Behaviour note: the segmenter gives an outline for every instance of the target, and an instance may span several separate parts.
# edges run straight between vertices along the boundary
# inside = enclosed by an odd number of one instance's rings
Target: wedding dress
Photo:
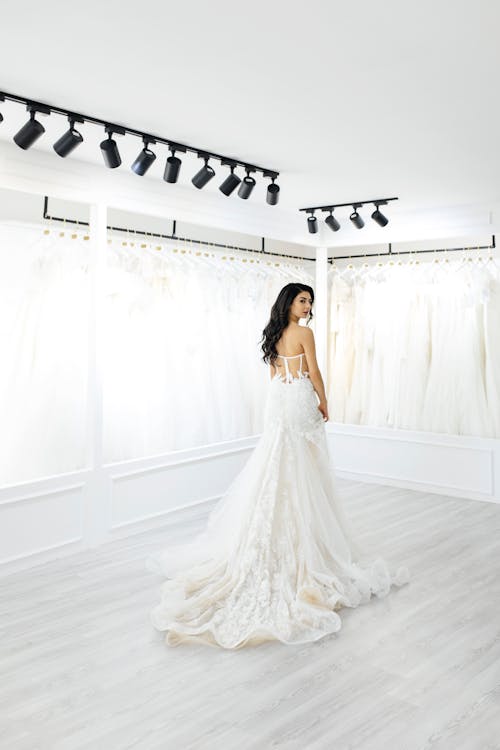
[[[409,581],[409,570],[404,566],[391,575],[385,561],[378,556],[366,566],[359,563],[360,554],[335,489],[323,417],[318,408],[318,400],[307,371],[302,371],[302,355],[283,357],[285,373],[277,372],[270,381],[265,407],[263,432],[247,462],[209,515],[205,530],[188,543],[170,547],[150,555],[146,561],[146,568],[168,578],[161,586],[161,601],[151,610],[151,622],[157,630],[166,632],[165,643],[174,646],[186,640],[232,649],[276,639],[289,645],[315,641],[341,628],[340,607],[356,607],[374,596],[385,597],[393,584],[400,586]]]

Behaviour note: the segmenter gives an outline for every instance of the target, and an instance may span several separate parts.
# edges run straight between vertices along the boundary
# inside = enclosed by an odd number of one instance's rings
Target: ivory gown
[[[360,552],[354,540],[335,488],[323,417],[318,408],[318,400],[308,373],[302,369],[303,353],[294,357],[283,357],[285,374],[277,373],[270,382],[265,407],[263,431],[249,459],[209,515],[205,529],[187,544],[175,545],[150,555],[146,561],[147,568],[168,578],[161,586],[161,599],[151,612],[152,625],[165,634],[165,644],[173,646],[185,641],[195,641],[232,650],[274,639],[289,644],[300,644],[317,640],[340,629],[342,625],[338,610],[344,607],[356,607],[373,596],[386,597],[393,584],[399,586],[409,581],[409,570],[402,566],[392,575],[384,559],[377,557],[365,565],[359,564]]]

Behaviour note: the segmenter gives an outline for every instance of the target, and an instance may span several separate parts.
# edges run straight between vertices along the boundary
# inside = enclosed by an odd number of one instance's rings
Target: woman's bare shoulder
[[[301,340],[306,342],[315,340],[314,339],[314,334],[312,330],[312,329],[307,326],[300,326],[298,327],[302,330],[300,332]]]

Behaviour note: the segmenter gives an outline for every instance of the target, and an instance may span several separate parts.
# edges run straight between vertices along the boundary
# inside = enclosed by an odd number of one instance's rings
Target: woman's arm
[[[313,331],[307,327],[303,327],[302,336],[302,342],[307,361],[309,377],[319,398],[318,408],[326,421],[329,419],[328,412],[327,401],[323,379],[317,362],[315,344]]]

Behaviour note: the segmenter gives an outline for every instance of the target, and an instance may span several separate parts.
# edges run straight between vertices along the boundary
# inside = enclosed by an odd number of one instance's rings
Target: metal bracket
[[[112,134],[124,135],[126,134],[126,130],[124,127],[120,126],[107,124],[105,127],[105,132],[111,135]]]
[[[84,118],[77,114],[72,113],[68,111],[68,120],[74,123],[76,122],[80,123],[84,123],[85,122]]]
[[[27,102],[26,107],[27,111],[37,113],[49,115],[51,114],[51,109],[47,106],[42,104],[38,104],[33,102]]]
[[[184,145],[172,141],[168,141],[168,145],[170,150],[186,153],[187,149]]]

